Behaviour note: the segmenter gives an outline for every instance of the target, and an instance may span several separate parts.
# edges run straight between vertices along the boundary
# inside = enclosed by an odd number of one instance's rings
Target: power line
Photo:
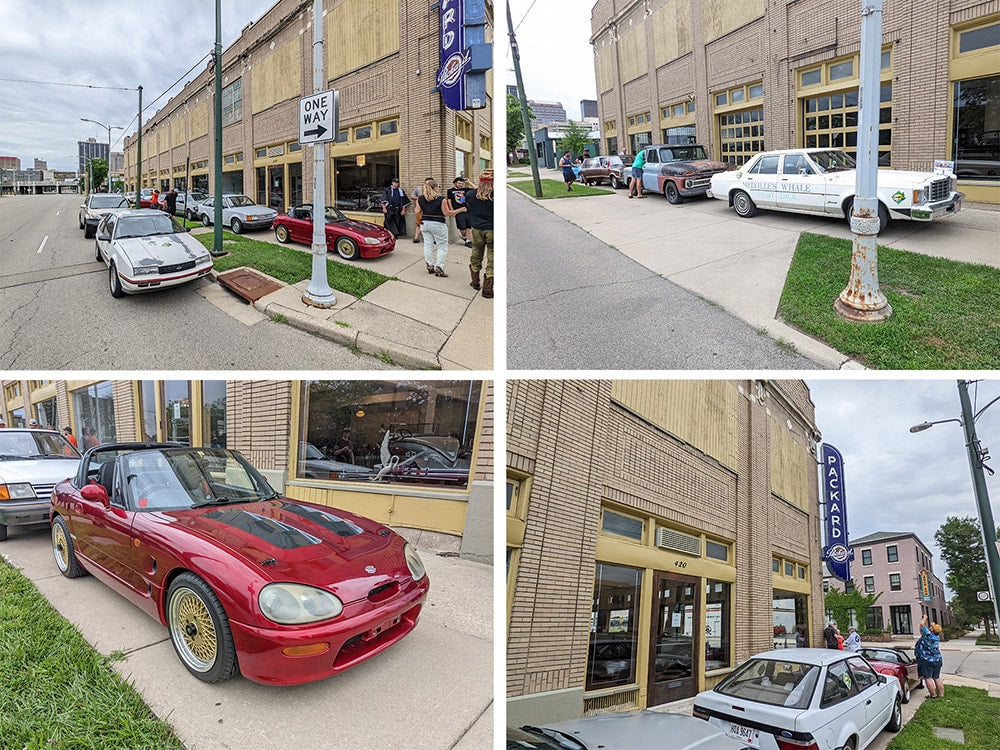
[[[525,12],[520,21],[516,25],[514,30],[516,34],[516,32],[520,27],[532,9],[536,1],[537,0],[532,0],[531,4]]]
[[[0,81],[13,82],[41,85],[65,86],[74,87],[78,87],[94,89],[116,90],[123,91],[134,91],[134,88],[101,86],[90,84],[77,84],[62,82],[36,81],[19,79],[0,78]]]

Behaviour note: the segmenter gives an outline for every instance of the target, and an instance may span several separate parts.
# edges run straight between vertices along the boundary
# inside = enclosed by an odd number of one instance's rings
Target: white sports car
[[[761,209],[820,214],[850,219],[855,193],[856,176],[854,159],[846,153],[835,149],[793,149],[760,153],[736,170],[721,172],[712,176],[708,195],[728,202],[740,217],[752,217]],[[955,175],[880,169],[878,173],[878,214],[881,228],[885,228],[891,218],[929,221],[951,215],[961,210],[964,194],[955,191]]]
[[[96,259],[106,263],[109,270],[109,288],[113,297],[152,291],[185,283],[206,275],[212,270],[213,264],[208,250],[196,240],[169,215],[155,209],[141,209],[105,217],[97,227],[96,244]]]

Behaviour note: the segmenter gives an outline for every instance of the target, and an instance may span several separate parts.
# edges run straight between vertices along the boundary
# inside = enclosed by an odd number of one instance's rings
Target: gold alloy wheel
[[[186,587],[178,590],[170,600],[170,623],[171,635],[184,661],[194,670],[204,672],[212,668],[218,655],[218,640],[215,626],[210,613],[204,602],[197,593]]]
[[[53,553],[55,558],[56,563],[60,571],[66,571],[69,565],[69,554],[67,538],[61,524],[55,523],[52,528]]]

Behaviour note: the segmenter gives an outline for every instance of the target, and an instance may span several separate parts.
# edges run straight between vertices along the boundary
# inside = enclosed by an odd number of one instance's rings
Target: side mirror
[[[96,483],[85,485],[81,490],[81,495],[84,499],[95,503],[99,503],[106,508],[110,507],[110,500],[104,487]]]

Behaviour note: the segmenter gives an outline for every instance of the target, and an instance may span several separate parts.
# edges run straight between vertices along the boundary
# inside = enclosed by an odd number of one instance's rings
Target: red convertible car
[[[393,234],[380,225],[351,219],[334,207],[327,206],[325,231],[328,248],[336,251],[339,256],[346,260],[355,260],[359,258],[376,258],[391,252],[395,249],[395,238]],[[292,241],[311,245],[313,228],[312,218],[313,206],[308,203],[289,209],[288,214],[278,214],[273,223],[276,239],[282,243]]]
[[[430,586],[416,550],[388,527],[358,515],[281,497],[245,459],[234,451],[152,443],[117,443],[86,450],[75,476],[55,486],[51,512],[52,545],[57,568],[69,579],[89,572],[166,626],[178,658],[196,678],[218,684],[239,673],[256,682],[288,686],[322,679],[348,669],[390,647],[414,629]]]
[[[921,681],[917,672],[917,662],[901,647],[862,647],[861,653],[870,663],[877,672],[895,677],[900,681],[902,702],[909,703],[912,689],[920,685]]]

